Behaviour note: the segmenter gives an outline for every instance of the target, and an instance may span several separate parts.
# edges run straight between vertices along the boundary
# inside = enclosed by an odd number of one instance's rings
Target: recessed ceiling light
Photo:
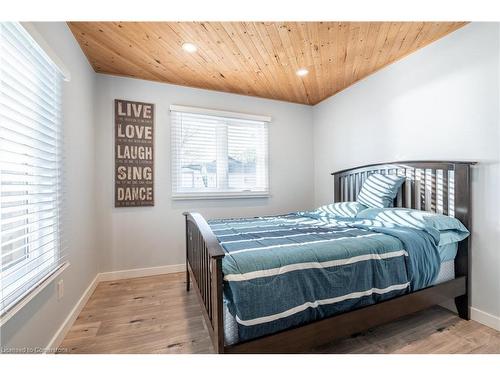
[[[196,45],[191,43],[183,43],[182,45],[182,49],[187,52],[189,53],[193,53],[197,51],[197,49],[198,49]]]
[[[296,72],[297,75],[303,77],[301,76],[305,76],[310,72],[305,68],[300,68],[302,69],[298,69]]]

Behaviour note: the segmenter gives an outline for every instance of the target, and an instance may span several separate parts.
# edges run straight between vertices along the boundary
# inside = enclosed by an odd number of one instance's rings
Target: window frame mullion
[[[226,121],[220,123],[216,128],[216,150],[217,155],[216,164],[217,173],[216,171],[217,181],[217,189],[225,191],[229,189],[229,185],[228,181],[229,175],[229,165],[228,142],[228,126]]]

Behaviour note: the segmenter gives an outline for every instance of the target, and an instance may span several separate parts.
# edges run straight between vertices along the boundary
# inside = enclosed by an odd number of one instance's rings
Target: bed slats
[[[187,254],[195,281],[197,283],[200,294],[207,311],[208,316],[212,321],[212,298],[210,284],[211,284],[212,276],[211,270],[209,266],[210,258],[207,251],[207,247],[197,226],[193,222],[187,221],[188,236],[188,240],[191,245],[187,248],[188,254]]]
[[[336,190],[335,201],[356,201],[358,195],[366,178],[370,175],[374,173],[405,176],[405,180],[396,197],[394,203],[394,207],[402,207],[423,210],[453,216],[455,211],[450,207],[450,198],[453,194],[454,189],[453,178],[449,178],[454,175],[454,164],[446,164],[434,162],[421,162],[416,166],[410,164],[390,165],[379,165],[368,170],[358,169],[342,172],[335,176],[335,180],[340,189]]]
[[[224,252],[217,239],[213,233],[205,219],[198,213],[184,213],[186,225],[186,266],[187,270],[186,279],[186,287],[188,291],[191,289],[191,281],[203,307],[202,311],[215,351],[219,353],[224,353],[223,328],[223,292],[222,259],[224,256]]]

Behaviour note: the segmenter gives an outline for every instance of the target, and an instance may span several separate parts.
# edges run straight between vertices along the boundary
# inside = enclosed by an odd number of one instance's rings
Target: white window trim
[[[53,271],[48,273],[45,278],[41,280],[38,284],[28,291],[26,293],[24,297],[17,302],[8,310],[0,317],[0,328],[9,320],[19,311],[38,295],[42,291],[64,272],[70,265],[70,262],[66,261],[60,265]]]
[[[31,22],[20,22],[21,26],[28,32],[33,39],[52,61],[57,68],[63,76],[64,81],[71,81],[71,75],[70,71],[66,66],[41,35],[36,28],[36,26]]]
[[[178,193],[171,196],[173,200],[192,200],[215,199],[237,199],[260,198],[267,198],[271,197],[270,192],[218,192],[216,193]]]
[[[240,119],[249,120],[260,121],[270,123],[272,119],[270,116],[266,116],[251,114],[210,109],[177,105],[170,105],[170,111],[183,112],[190,113],[223,117]]]
[[[231,199],[268,198],[272,197],[270,190],[270,163],[268,158],[267,170],[267,181],[268,185],[266,191],[238,191],[234,192],[230,191],[202,192],[197,192],[177,193],[171,190],[171,200],[188,200]],[[271,116],[260,115],[212,109],[197,107],[178,105],[170,105],[170,111],[181,112],[222,117],[265,122],[269,125],[272,120]],[[172,168],[171,179],[175,178],[174,171]],[[268,148],[267,153],[269,159],[269,142],[266,148]]]

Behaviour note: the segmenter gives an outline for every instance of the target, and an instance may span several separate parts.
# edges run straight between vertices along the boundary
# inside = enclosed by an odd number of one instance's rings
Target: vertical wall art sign
[[[154,206],[154,104],[115,99],[115,207]]]

